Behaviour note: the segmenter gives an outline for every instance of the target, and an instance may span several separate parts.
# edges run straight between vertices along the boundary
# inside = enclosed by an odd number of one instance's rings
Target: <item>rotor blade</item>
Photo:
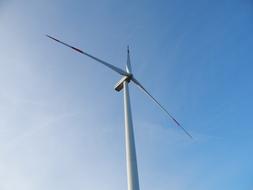
[[[156,103],[158,107],[166,113],[174,122],[179,127],[184,131],[186,135],[190,137],[192,140],[193,138],[190,134],[190,133],[185,130],[187,129],[184,129],[176,119],[161,105],[147,90],[133,77],[132,76],[132,81],[147,95]]]
[[[70,45],[55,38],[49,35],[46,35],[47,37],[51,39],[68,47],[76,51],[93,59],[97,61],[114,71],[120,74],[120,75],[127,76],[128,74],[128,73],[121,69],[116,67],[115,66],[108,63],[104,61],[89,54],[77,48]]]
[[[127,62],[126,69],[128,73],[132,73],[131,63],[130,59],[130,55],[129,46],[127,48]]]

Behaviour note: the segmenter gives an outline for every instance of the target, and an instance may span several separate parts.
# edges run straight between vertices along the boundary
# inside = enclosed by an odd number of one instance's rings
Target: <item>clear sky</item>
[[[133,85],[130,89],[136,140],[140,184],[141,190],[226,190],[253,190],[253,184],[253,143],[252,139],[253,131],[253,89],[252,85],[253,57],[253,5],[252,0],[192,0],[125,1],[119,0],[86,0],[82,1],[52,0],[0,0],[0,167],[0,190],[81,190],[85,189],[96,190],[127,190],[124,144],[123,109],[123,96],[112,88],[121,77],[91,60],[72,51],[46,38],[44,34],[50,34],[57,37],[124,69],[126,61],[126,46],[130,45],[133,72],[143,84],[180,122],[193,135],[195,140],[191,140],[180,130],[143,94]]]

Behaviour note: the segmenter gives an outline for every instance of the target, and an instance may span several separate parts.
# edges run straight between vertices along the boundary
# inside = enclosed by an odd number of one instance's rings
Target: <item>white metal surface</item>
[[[125,134],[126,154],[127,170],[128,190],[139,190],[139,183],[138,174],[137,163],[135,146],[134,133],[132,118],[130,100],[129,93],[128,82],[125,80],[123,84],[124,86],[124,104],[125,124]]]

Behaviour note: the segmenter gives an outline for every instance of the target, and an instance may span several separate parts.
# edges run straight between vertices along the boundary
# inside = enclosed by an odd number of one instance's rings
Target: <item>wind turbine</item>
[[[139,182],[137,164],[136,151],[135,147],[134,132],[132,118],[130,100],[128,84],[132,81],[136,85],[164,112],[165,112],[170,119],[180,128],[182,129],[187,136],[192,137],[179,123],[156,99],[149,93],[137,79],[133,75],[130,60],[129,46],[127,49],[127,58],[126,71],[117,67],[98,58],[79,49],[53,37],[48,35],[45,36],[72,49],[77,52],[87,56],[119,74],[123,77],[121,79],[115,86],[115,90],[119,92],[123,89],[124,95],[124,106],[125,128],[125,138],[126,154],[127,172],[128,190],[139,190]]]

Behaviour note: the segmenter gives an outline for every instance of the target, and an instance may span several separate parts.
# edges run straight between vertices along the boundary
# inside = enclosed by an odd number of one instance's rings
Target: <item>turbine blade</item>
[[[128,73],[132,73],[131,63],[130,59],[130,55],[129,46],[127,48],[127,62],[126,69]]]
[[[190,137],[192,139],[193,139],[192,135],[188,132],[187,132],[185,128],[181,126],[179,122],[163,107],[148,91],[142,86],[140,82],[139,82],[133,77],[132,76],[132,81],[145,93],[148,97],[152,99],[152,101],[156,103],[156,105],[170,117],[176,125],[182,129],[186,135]]]
[[[46,35],[47,37],[51,39],[68,47],[76,51],[93,59],[94,60],[98,61],[99,62],[105,66],[118,73],[121,75],[126,76],[128,75],[128,73],[121,69],[104,61],[98,58],[83,51],[66,43],[55,38],[49,35]]]

